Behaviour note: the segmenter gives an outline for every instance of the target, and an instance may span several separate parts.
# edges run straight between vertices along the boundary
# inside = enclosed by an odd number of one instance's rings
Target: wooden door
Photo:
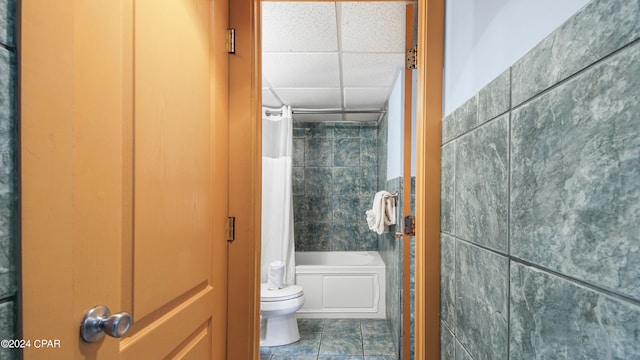
[[[28,0],[21,3],[20,89],[21,113],[22,294],[23,338],[32,341],[24,351],[24,359],[222,359],[226,357],[227,247],[225,223],[228,215],[228,59],[224,44],[228,18],[228,0],[117,0],[41,2]],[[96,305],[105,305],[115,312],[128,311],[134,322],[126,336],[119,339],[107,337],[95,343],[84,343],[79,336],[79,325],[86,311]],[[58,340],[49,347],[36,339]]]

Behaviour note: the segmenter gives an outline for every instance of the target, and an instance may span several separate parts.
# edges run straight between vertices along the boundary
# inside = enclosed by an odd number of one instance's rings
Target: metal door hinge
[[[226,47],[229,54],[235,54],[235,29],[227,29],[226,38]]]
[[[415,234],[415,217],[413,216],[406,216],[404,219],[404,234],[412,236],[416,235]]]
[[[409,69],[416,69],[417,67],[417,46],[407,50],[406,55],[406,68]]]
[[[235,217],[228,217],[227,226],[227,241],[231,242],[235,240]]]

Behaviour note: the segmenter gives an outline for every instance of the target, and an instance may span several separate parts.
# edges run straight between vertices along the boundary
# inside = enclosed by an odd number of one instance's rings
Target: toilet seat
[[[297,285],[292,285],[281,289],[271,290],[267,288],[268,284],[262,282],[261,287],[261,302],[274,302],[287,300],[297,298],[303,295],[303,290],[301,286]]]

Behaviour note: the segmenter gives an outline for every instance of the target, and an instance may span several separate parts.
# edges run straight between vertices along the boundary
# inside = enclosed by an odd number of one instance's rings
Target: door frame
[[[418,41],[417,62],[418,70],[416,104],[417,147],[416,172],[416,204],[415,295],[415,359],[440,359],[440,193],[441,151],[441,129],[443,93],[444,43],[445,0],[418,0]]]
[[[229,345],[228,359],[232,354],[234,359],[257,359],[259,355],[259,297],[260,259],[261,164],[260,160],[261,138],[261,45],[260,2],[273,0],[234,0],[231,5],[230,27],[236,29],[236,54],[230,57],[230,107],[231,121],[230,138],[234,139],[234,134],[243,133],[250,143],[230,152],[239,151],[239,157],[235,159],[232,153],[230,161],[242,161],[242,170],[230,177],[230,216],[242,217],[242,223],[247,225],[237,228],[242,232],[230,246],[229,259],[229,323],[238,325],[228,329]],[[444,48],[444,0],[417,0],[418,24],[418,71],[416,104],[417,142],[416,177],[416,231],[415,350],[415,359],[439,359],[440,342],[440,158]],[[253,284],[236,290],[231,293],[234,284]]]
[[[235,30],[235,53],[229,56],[229,216],[235,218],[235,235],[228,247],[227,359],[247,360],[259,358],[260,318],[260,305],[259,288],[260,284],[261,188],[261,79],[260,0],[229,0],[229,27]]]

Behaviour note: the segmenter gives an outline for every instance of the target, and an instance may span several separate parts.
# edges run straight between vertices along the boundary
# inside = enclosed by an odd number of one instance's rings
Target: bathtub
[[[295,256],[296,264],[296,284],[302,286],[305,298],[305,304],[297,313],[298,318],[386,318],[385,299],[385,265],[378,252],[373,251],[363,252],[352,251],[324,252],[313,252],[296,252]]]

